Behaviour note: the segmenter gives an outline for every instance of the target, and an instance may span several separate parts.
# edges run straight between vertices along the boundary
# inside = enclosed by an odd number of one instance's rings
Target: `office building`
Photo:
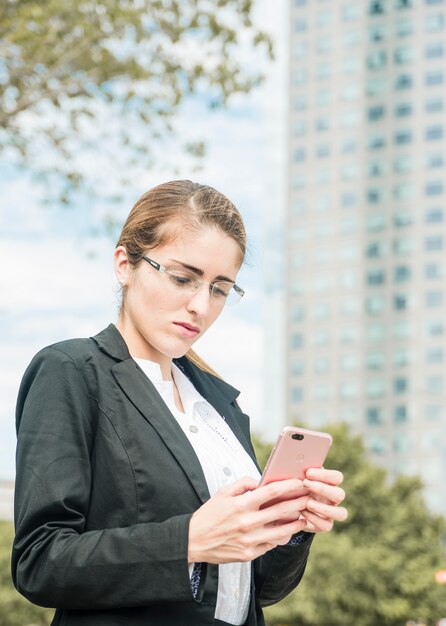
[[[368,0],[363,2],[335,0],[292,0],[290,5],[289,178],[287,224],[286,363],[286,422],[296,418],[314,429],[339,420],[349,422],[355,432],[361,432],[374,461],[390,470],[390,476],[420,474],[425,482],[426,501],[433,510],[446,514],[446,197],[446,8],[444,0]]]

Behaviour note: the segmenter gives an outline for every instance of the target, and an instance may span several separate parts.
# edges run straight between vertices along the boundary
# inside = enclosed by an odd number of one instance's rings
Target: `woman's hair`
[[[236,242],[240,249],[240,264],[244,260],[246,252],[246,232],[242,218],[237,208],[226,196],[211,187],[186,180],[178,180],[161,184],[149,190],[139,198],[131,210],[121,232],[117,245],[125,247],[129,264],[134,267],[138,265],[147,250],[173,241],[178,234],[186,229],[193,231],[206,227],[218,228]],[[216,374],[193,350],[189,350],[186,355],[191,361],[206,371]]]
[[[199,230],[203,227],[216,227],[237,242],[241,254],[240,263],[244,259],[246,251],[246,232],[242,218],[237,208],[226,196],[211,187],[186,180],[177,180],[158,185],[147,192],[135,203],[125,223],[117,244],[125,247],[130,264],[135,267],[141,260],[142,256],[147,250],[170,242],[184,229]]]

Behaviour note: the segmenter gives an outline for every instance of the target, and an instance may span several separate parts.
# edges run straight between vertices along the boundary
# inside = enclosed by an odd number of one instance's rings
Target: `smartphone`
[[[295,478],[303,480],[307,469],[322,467],[332,442],[332,437],[328,433],[309,430],[297,427],[287,426],[282,430],[272,451],[258,486],[266,485],[274,481]],[[305,495],[308,491],[303,487],[301,495]],[[272,505],[269,501],[268,506]]]

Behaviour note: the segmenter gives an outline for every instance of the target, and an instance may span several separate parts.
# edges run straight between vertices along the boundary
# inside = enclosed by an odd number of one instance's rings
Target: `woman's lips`
[[[174,323],[180,330],[182,334],[190,338],[196,337],[199,334],[200,330],[199,328],[187,323],[179,322],[174,322]]]

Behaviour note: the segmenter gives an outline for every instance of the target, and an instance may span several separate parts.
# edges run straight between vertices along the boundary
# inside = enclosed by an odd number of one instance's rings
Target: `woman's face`
[[[125,248],[119,246],[115,252],[115,269],[118,280],[125,288],[124,304],[117,325],[127,344],[133,357],[150,359],[161,364],[184,355],[195,342],[210,326],[222,312],[223,304],[210,295],[209,283],[225,278],[234,282],[240,266],[240,249],[236,242],[217,228],[204,227],[198,231],[190,232],[186,230],[169,243],[146,251],[146,256],[168,269],[182,267],[194,268],[203,283],[197,291],[193,292],[176,287],[167,275],[160,272],[143,260],[133,269],[128,262]]]

